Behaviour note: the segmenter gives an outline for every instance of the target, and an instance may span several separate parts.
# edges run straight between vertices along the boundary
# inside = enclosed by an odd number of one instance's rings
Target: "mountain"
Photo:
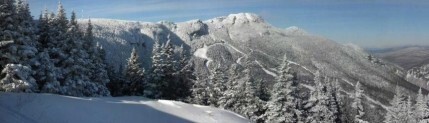
[[[405,94],[415,95],[419,87],[406,81],[404,78],[406,72],[395,65],[381,61],[374,62],[370,55],[363,49],[355,45],[349,44],[340,44],[326,38],[309,34],[302,29],[295,27],[284,29],[274,27],[263,20],[260,16],[249,13],[239,13],[207,20],[203,21],[199,20],[193,20],[185,22],[176,23],[163,21],[157,23],[103,19],[91,19],[94,26],[94,34],[98,42],[106,51],[108,64],[118,70],[124,66],[132,48],[135,47],[139,52],[144,63],[145,67],[149,67],[151,62],[150,58],[154,42],[157,41],[164,43],[169,40],[177,47],[183,46],[189,56],[196,67],[195,72],[199,74],[200,78],[207,78],[210,70],[219,65],[224,69],[230,68],[233,65],[238,65],[242,68],[249,68],[254,78],[259,79],[267,83],[266,86],[271,86],[277,74],[276,70],[285,54],[288,58],[292,65],[293,71],[297,72],[299,81],[303,89],[308,90],[314,89],[313,77],[315,72],[319,71],[326,76],[338,79],[342,88],[343,94],[350,98],[353,91],[354,85],[359,81],[362,85],[365,92],[365,105],[369,107],[366,117],[372,121],[379,122],[383,121],[383,116],[386,107],[393,96],[396,85]],[[86,24],[87,20],[81,20],[82,25]]]
[[[370,52],[376,56],[390,62],[398,65],[402,67],[407,70],[408,70],[414,67],[419,67],[424,65],[429,64],[429,46],[406,46],[404,47],[389,48],[383,49],[370,49],[369,52]]]
[[[195,105],[187,104],[182,102],[165,100],[153,100],[140,97],[75,97],[50,94],[18,93],[0,93],[0,121],[3,123],[59,123],[63,122],[80,123],[127,123],[150,122],[154,123],[159,122],[165,122],[184,123],[197,122],[216,123],[220,122],[243,123],[250,122],[244,118],[244,117],[226,110],[218,109],[206,106]]]

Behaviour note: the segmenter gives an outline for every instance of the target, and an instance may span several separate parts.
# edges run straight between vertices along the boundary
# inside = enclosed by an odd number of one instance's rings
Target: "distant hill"
[[[419,67],[424,65],[429,64],[429,46],[407,46],[403,47],[390,48],[382,49],[369,49],[368,51],[378,57],[384,60],[398,65],[402,67],[406,70],[408,70],[414,67]]]

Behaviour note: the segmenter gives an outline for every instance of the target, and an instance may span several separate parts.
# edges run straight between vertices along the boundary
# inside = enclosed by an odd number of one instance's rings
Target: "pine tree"
[[[385,118],[384,122],[389,123],[402,123],[406,122],[406,115],[407,113],[405,109],[406,105],[405,101],[403,96],[397,87],[395,91],[396,93],[390,103],[391,105],[388,109]]]
[[[214,70],[213,69],[210,76],[209,77],[209,83],[210,83],[208,87],[207,92],[208,93],[210,98],[209,97],[208,103],[213,106],[215,107],[219,107],[219,98],[221,98],[226,90],[226,83],[228,78],[227,77],[222,70],[222,69],[219,64]]]
[[[328,92],[326,85],[323,81],[319,71],[318,70],[315,74],[314,83],[315,81],[315,90],[311,92],[310,98],[308,100],[304,108],[307,110],[306,115],[307,115],[305,121],[308,122],[334,122],[335,119],[334,114],[330,109],[329,101]]]
[[[82,48],[88,53],[89,57],[89,61],[90,61],[88,66],[90,70],[90,77],[91,81],[96,83],[102,86],[106,86],[106,84],[110,82],[107,71],[107,66],[105,62],[105,52],[103,48],[99,44],[95,44],[92,28],[91,20],[89,18],[86,30],[84,34]]]
[[[163,59],[161,53],[161,47],[158,41],[156,39],[154,46],[153,45],[152,58],[152,64],[149,81],[147,83],[144,91],[144,95],[147,97],[152,98],[160,98],[162,95],[161,90],[160,92],[161,86],[164,82],[163,83],[163,79],[165,76],[165,72],[163,68],[164,64],[163,63]]]
[[[363,92],[364,92],[362,88],[361,89],[361,85],[360,82],[357,82],[355,86],[355,93],[353,97],[353,102],[352,106],[355,110],[356,114],[355,117],[354,122],[359,123],[368,123],[367,121],[363,120],[363,117],[365,114],[364,108],[362,104],[363,96]]]
[[[250,70],[248,69],[245,70],[246,75],[242,84],[240,91],[239,98],[238,102],[235,103],[234,108],[236,108],[235,110],[247,117],[251,120],[255,122],[259,121],[259,119],[263,112],[261,111],[262,109],[262,101],[257,97],[256,92],[256,87],[255,82],[251,76]]]
[[[342,97],[340,94],[340,87],[336,78],[335,81],[329,81],[328,79],[329,84],[328,89],[329,107],[329,108],[334,115],[334,122],[339,123],[343,122],[343,110],[342,108],[343,104],[341,99]]]
[[[174,75],[176,79],[175,83],[176,85],[175,86],[176,88],[174,93],[177,98],[177,99],[182,100],[191,96],[191,90],[193,81],[195,81],[194,68],[194,64],[191,62],[189,62],[189,57],[185,54],[186,50],[183,48],[183,44],[180,48],[180,59],[177,65],[177,70],[175,74]]]
[[[1,0],[0,3],[0,40],[2,44],[9,44],[9,45],[2,46],[4,47],[0,49],[1,56],[0,57],[0,67],[1,71],[8,63],[17,63],[19,60],[17,58],[16,54],[13,53],[16,52],[16,43],[18,42],[14,41],[18,35],[17,29],[18,23],[15,21],[17,17],[16,12],[15,5],[14,7],[15,1],[13,0]],[[13,41],[15,42],[11,43],[6,43],[9,41]]]
[[[31,77],[32,72],[31,68],[27,66],[24,66],[20,64],[7,64],[5,68],[1,71],[1,75],[5,77],[0,80],[0,91],[11,92],[37,92],[37,84],[32,76]]]
[[[168,40],[166,44],[160,46],[158,42],[155,43],[153,50],[151,74],[149,81],[146,88],[145,94],[147,97],[154,98],[172,99],[176,99],[178,98],[175,93],[177,89],[176,88],[177,81],[175,79],[175,74],[179,70],[175,68],[175,67],[177,63],[176,59],[174,57],[174,48],[168,35]]]
[[[194,81],[191,89],[192,101],[194,103],[202,105],[209,105],[208,101],[209,97],[208,92],[207,94],[206,88],[208,85],[208,84],[207,80],[203,79],[199,79],[202,78],[197,76],[195,81]]]
[[[267,112],[264,114],[268,117],[267,118],[266,122],[276,122],[280,123],[287,122],[287,123],[294,122],[298,122],[299,118],[300,112],[297,112],[299,107],[298,108],[299,104],[297,104],[297,83],[295,82],[293,74],[290,71],[290,63],[287,62],[286,54],[279,70],[279,77],[277,78],[277,82],[273,85],[273,89],[271,95],[271,99],[267,103]]]
[[[46,8],[44,12],[40,17],[39,22],[39,29],[38,36],[39,34],[38,42],[39,46],[38,47],[38,51],[39,51],[36,56],[32,61],[32,66],[36,72],[36,74],[34,75],[39,86],[40,91],[44,93],[60,93],[61,89],[59,80],[58,79],[61,74],[61,73],[60,69],[55,66],[54,61],[51,57],[52,48],[51,41],[53,39],[51,34],[51,29],[53,21],[53,17],[54,17],[51,12],[51,16]],[[57,51],[59,50],[55,50],[53,51]]]
[[[414,107],[415,111],[414,109],[414,117],[416,122],[428,121],[427,120],[429,112],[429,108],[426,101],[427,100],[423,94],[422,93],[422,89],[420,88],[417,95],[416,102],[415,106]]]
[[[408,96],[406,104],[406,115],[405,119],[406,117],[405,121],[408,123],[413,123],[417,122],[413,116],[414,116],[414,112],[413,109],[414,111],[413,107],[412,100],[410,96]]]
[[[218,103],[220,108],[232,110],[238,112],[238,111],[234,105],[238,102],[239,98],[238,96],[239,96],[241,86],[238,81],[239,76],[240,76],[238,72],[239,69],[238,64],[234,64],[229,68],[228,73],[228,80],[225,86],[226,88],[226,89],[222,96],[219,98]]]
[[[144,91],[143,87],[145,83],[144,76],[144,68],[141,67],[141,63],[136,49],[134,48],[133,47],[130,58],[129,57],[125,76],[128,80],[127,83],[124,83],[123,90],[126,92],[123,94],[128,95],[142,95],[143,91]]]

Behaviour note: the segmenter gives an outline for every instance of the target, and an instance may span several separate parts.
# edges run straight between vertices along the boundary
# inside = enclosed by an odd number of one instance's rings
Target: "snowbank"
[[[135,123],[140,122],[161,123],[179,123],[196,122],[213,123],[217,122],[222,123],[245,123],[250,121],[238,115],[229,111],[214,108],[206,106],[193,105],[175,101],[163,100],[153,100],[140,97],[113,97],[91,98],[72,97],[49,94],[19,93],[0,93],[0,122],[3,123],[73,123]]]

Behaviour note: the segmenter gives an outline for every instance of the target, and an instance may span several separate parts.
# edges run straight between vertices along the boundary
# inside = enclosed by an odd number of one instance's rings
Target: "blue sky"
[[[105,18],[157,22],[161,20],[166,20],[176,22],[181,22],[193,19],[200,19],[204,20],[227,15],[231,13],[249,12],[257,14],[261,16],[269,23],[280,28],[286,28],[292,26],[297,26],[313,34],[326,37],[340,43],[353,43],[367,48],[388,47],[407,45],[429,45],[429,1],[425,0],[60,0],[68,11],[75,10],[80,18]],[[41,12],[45,7],[55,12],[59,0],[28,0],[34,17],[38,17]]]

